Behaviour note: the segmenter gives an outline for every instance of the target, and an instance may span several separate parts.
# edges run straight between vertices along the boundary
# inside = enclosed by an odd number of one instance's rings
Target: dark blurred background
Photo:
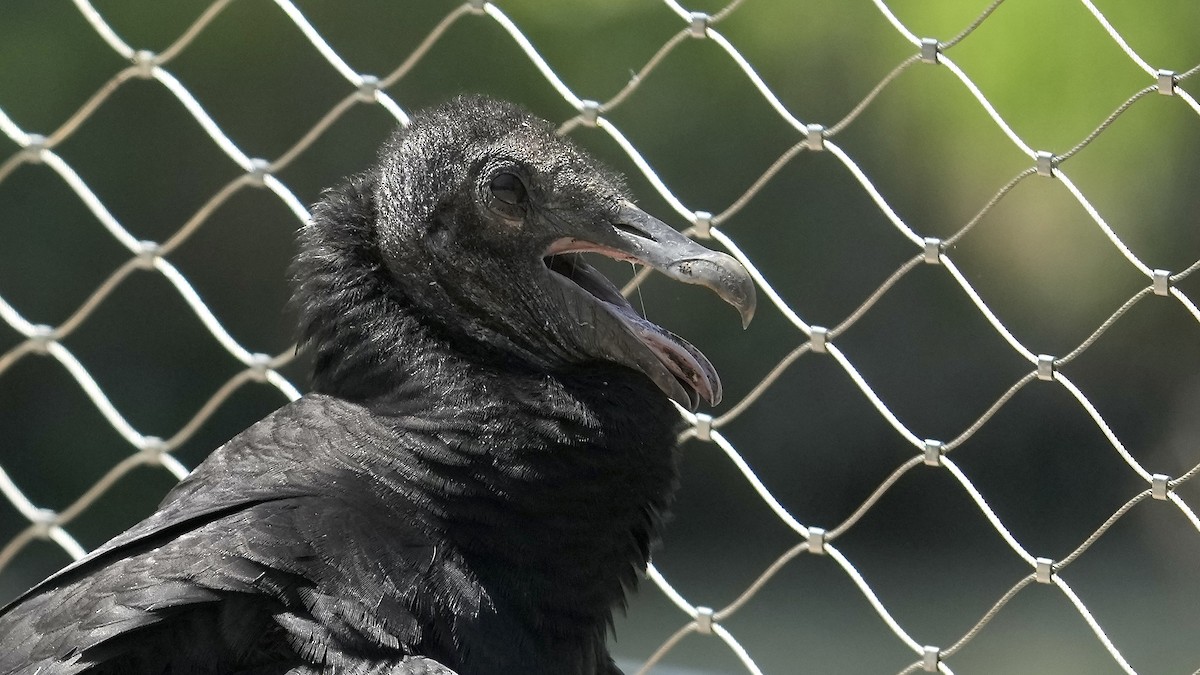
[[[1006,196],[948,253],[998,318],[1033,352],[1062,356],[1073,349],[1147,283],[1059,182],[1034,176]],[[903,628],[920,643],[947,647],[1030,570],[1005,544],[958,482],[945,471],[918,466],[836,543]],[[1066,388],[1035,380],[951,455],[1020,543],[1035,556],[1063,559],[1144,485]],[[1033,367],[1002,340],[943,267],[923,265],[909,273],[836,343],[898,419],[919,437],[951,440]],[[947,68],[916,63],[833,140],[854,159],[901,218],[921,236],[947,237],[968,222],[1006,182],[1030,164]],[[722,227],[800,317],[813,325],[836,326],[918,249],[887,220],[849,171],[830,153],[802,152]],[[831,529],[853,512],[890,472],[915,453],[828,355],[807,354],[723,432],[783,506],[802,523]],[[683,41],[609,117],[685,206],[720,213],[801,135],[782,121],[730,56],[711,40]],[[1059,154],[1073,147],[1137,90],[1152,84],[1077,0],[1009,0],[949,54],[1029,145]],[[246,155],[275,159],[353,90],[272,1],[236,0],[167,66]],[[77,172],[117,220],[138,239],[164,241],[240,171],[159,81],[134,79],[122,85],[55,151]],[[135,271],[64,341],[135,430],[169,438],[242,366],[221,347],[162,275]],[[1189,673],[1200,667],[1200,534],[1173,504],[1150,500],[1137,505],[1062,574],[1133,667],[1142,673]],[[1176,300],[1149,296],[1062,370],[1084,392],[1131,454],[1151,472],[1178,477],[1200,461],[1200,324]],[[1200,117],[1177,97],[1149,95],[1062,167],[1138,259],[1177,273],[1200,259]],[[716,27],[752,65],[786,108],[805,121],[832,125],[852,109],[890,70],[915,51],[869,1],[748,0]],[[888,673],[915,661],[833,559],[802,554],[724,624],[765,672]],[[130,255],[48,166],[25,163],[0,182],[0,296],[32,324],[59,325]],[[169,257],[237,342],[254,352],[282,353],[294,340],[285,278],[298,221],[273,193],[249,187],[238,191]],[[723,607],[800,538],[775,517],[717,445],[691,441],[686,448],[679,505],[655,564],[693,604]],[[35,505],[61,511],[134,450],[106,422],[75,380],[52,358],[29,355],[0,373],[0,466]],[[126,65],[67,1],[7,0],[0,8],[0,110],[25,132],[50,134]],[[503,0],[496,2],[580,98],[608,100],[685,24],[664,3],[651,0],[557,3]],[[459,19],[387,94],[409,111],[463,92],[483,92],[515,101],[558,123],[575,114],[495,20],[470,14]],[[1121,672],[1067,598],[1054,587],[1034,584],[1020,593],[948,664],[959,673],[1102,673]],[[648,316],[700,346],[723,373],[729,410],[805,337],[762,297],[759,317],[743,334],[732,312],[704,293],[651,279],[640,291]],[[405,60],[456,2],[296,1],[330,46],[358,72],[384,75]],[[277,176],[307,205],[344,175],[363,169],[397,121],[379,105],[357,104]],[[1200,2],[1094,0],[1123,37],[1154,66],[1182,72],[1200,62]],[[141,467],[128,474],[65,528],[90,550],[148,514],[175,479],[161,467]],[[99,14],[134,48],[163,51],[210,5],[209,0],[95,0]],[[251,382],[239,388],[175,454],[187,466],[286,400],[275,387]],[[640,662],[688,619],[648,582],[616,625],[615,651],[628,663]],[[984,0],[889,0],[889,5],[915,34],[949,40],[987,7]],[[581,126],[571,137],[624,173],[646,210],[686,226],[607,133]],[[0,572],[1,602],[70,561],[59,545],[37,539]],[[710,672],[743,672],[736,658],[716,637],[692,635],[665,662]],[[0,548],[29,525],[8,501],[0,498]],[[25,341],[17,331],[0,322],[0,356]],[[1200,488],[1194,480],[1177,491],[1193,510],[1200,508]],[[1200,272],[1178,284],[1194,302],[1200,299]],[[303,390],[303,357],[283,370]],[[692,0],[687,9],[716,13],[723,2]],[[20,150],[0,134],[0,163]],[[1200,76],[1180,86],[1200,95]]]

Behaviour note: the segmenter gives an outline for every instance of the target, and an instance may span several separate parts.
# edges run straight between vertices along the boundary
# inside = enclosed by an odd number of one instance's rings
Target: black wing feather
[[[54,675],[88,672],[159,672],[188,661],[189,653],[218,672],[223,668],[300,668],[306,663],[342,664],[345,673],[369,672],[364,656],[397,669],[408,648],[422,641],[421,624],[411,610],[418,586],[425,587],[435,565],[435,548],[409,519],[361,508],[353,474],[330,468],[349,465],[340,455],[350,439],[358,447],[383,439],[383,430],[373,429],[368,414],[350,404],[312,395],[283,408],[232,440],[174,491],[155,515],[29,591],[0,613],[0,673]],[[411,672],[439,672],[414,660]]]

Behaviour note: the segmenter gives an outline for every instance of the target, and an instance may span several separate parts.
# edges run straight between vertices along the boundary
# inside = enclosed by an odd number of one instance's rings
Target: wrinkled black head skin
[[[552,126],[512,104],[480,97],[462,97],[420,115],[382,147],[379,168],[331,194],[318,209],[316,226],[305,230],[297,296],[305,315],[305,336],[316,350],[315,387],[344,393],[396,379],[392,358],[401,344],[396,317],[407,317],[440,334],[455,351],[492,362],[498,359],[542,370],[561,371],[606,357],[588,352],[596,341],[593,330],[581,329],[561,286],[550,280],[541,254],[555,240],[586,228],[601,240],[611,240],[613,217],[627,193],[620,179],[563,139],[556,137]],[[523,208],[507,205],[490,193],[492,177],[507,173],[517,176],[528,193],[529,203]],[[313,288],[340,270],[322,268],[316,277],[307,274],[313,264],[345,264],[340,276],[356,277],[370,270],[376,279],[356,278],[347,288]],[[405,308],[399,315],[383,303],[363,303],[360,294],[368,291]]]

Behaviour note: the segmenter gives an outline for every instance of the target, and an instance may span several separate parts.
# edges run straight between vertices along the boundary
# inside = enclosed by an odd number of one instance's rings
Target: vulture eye
[[[500,201],[511,206],[522,206],[527,202],[528,196],[526,188],[520,178],[513,173],[503,172],[493,177],[490,183],[490,189],[493,196]]]

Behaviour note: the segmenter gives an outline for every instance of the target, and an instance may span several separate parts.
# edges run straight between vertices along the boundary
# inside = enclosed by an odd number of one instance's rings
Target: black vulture
[[[722,389],[712,364],[691,344],[640,317],[612,284],[580,257],[584,251],[652,267],[671,278],[709,288],[751,319],[755,288],[745,268],[728,255],[708,250],[637,208],[619,178],[523,109],[486,97],[461,97],[417,115],[381,147],[378,166],[326,192],[301,234],[293,281],[303,341],[313,354],[312,392],[261,420],[222,446],[169,493],[155,514],[24,594],[0,612],[0,674],[110,674],[618,674],[605,644],[613,613],[643,571],[676,482],[676,444],[683,420],[670,399],[690,408],[718,401]]]

